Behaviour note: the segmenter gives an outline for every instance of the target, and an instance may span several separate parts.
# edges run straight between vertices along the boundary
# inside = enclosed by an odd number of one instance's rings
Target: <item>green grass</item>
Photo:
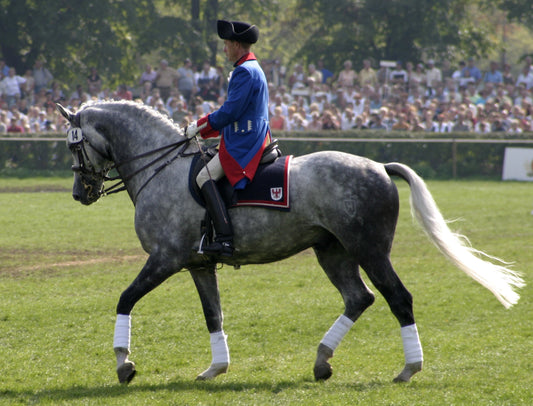
[[[427,182],[446,219],[458,219],[451,227],[467,235],[475,247],[515,263],[515,269],[522,271],[528,283],[517,306],[506,311],[490,293],[446,262],[413,222],[409,214],[408,187],[400,181],[401,211],[392,257],[396,270],[414,297],[417,322],[425,354],[424,370],[408,384],[392,384],[392,378],[403,368],[403,357],[399,328],[384,299],[376,292],[376,303],[363,314],[337,350],[332,361],[334,374],[328,382],[314,383],[312,371],[316,348],[324,333],[343,310],[342,301],[309,251],[275,264],[219,269],[219,281],[232,362],[229,373],[209,382],[194,382],[195,376],[209,365],[211,358],[209,340],[198,296],[188,273],[177,274],[140,301],[133,311],[132,356],[140,372],[128,387],[117,383],[112,345],[116,303],[120,294],[137,274],[146,259],[133,230],[133,207],[125,193],[106,198],[90,207],[81,206],[70,198],[71,179],[0,179],[0,405],[246,405],[530,405],[533,398],[533,312],[532,301],[533,185],[524,183],[480,182]]]

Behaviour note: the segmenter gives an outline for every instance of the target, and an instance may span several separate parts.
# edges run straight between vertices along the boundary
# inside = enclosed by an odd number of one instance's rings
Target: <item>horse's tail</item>
[[[470,246],[467,238],[451,231],[443,217],[425,183],[412,169],[405,165],[398,163],[390,163],[385,165],[385,169],[388,174],[401,177],[410,185],[411,192],[410,199],[412,216],[415,217],[431,240],[450,261],[472,278],[492,292],[507,309],[518,302],[520,296],[515,290],[526,285],[518,273],[509,268],[507,263],[498,258],[490,256],[481,251],[475,249]],[[485,257],[503,265],[498,265],[481,258]]]

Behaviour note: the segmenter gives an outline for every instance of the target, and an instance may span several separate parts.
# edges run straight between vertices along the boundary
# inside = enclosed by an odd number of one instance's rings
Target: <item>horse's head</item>
[[[73,162],[72,169],[74,173],[73,198],[85,205],[89,205],[97,201],[104,192],[104,182],[113,164],[112,160],[110,156],[108,143],[103,135],[98,131],[96,127],[83,122],[80,112],[75,114],[66,109],[61,105],[57,103],[57,110],[70,122],[70,127],[67,132],[67,145],[73,156]]]

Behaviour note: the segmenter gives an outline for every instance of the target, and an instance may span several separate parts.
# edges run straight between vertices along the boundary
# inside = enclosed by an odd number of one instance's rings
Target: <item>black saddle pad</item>
[[[225,176],[217,182],[222,197],[228,207],[247,206],[266,207],[281,210],[290,211],[289,180],[290,166],[292,155],[279,157],[274,162],[259,165],[253,180],[243,190],[234,190]],[[194,157],[189,174],[189,188],[192,195],[199,204],[205,207],[201,194],[195,180],[198,173],[205,164],[200,153]]]

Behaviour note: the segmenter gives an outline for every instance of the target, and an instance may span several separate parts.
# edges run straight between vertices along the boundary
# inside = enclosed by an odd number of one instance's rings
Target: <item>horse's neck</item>
[[[156,128],[142,134],[123,134],[120,140],[114,146],[120,156],[117,169],[124,182],[130,196],[134,204],[141,192],[145,193],[152,190],[154,185],[159,184],[160,172],[166,172],[170,167],[174,168],[178,167],[182,168],[183,165],[176,165],[176,161],[182,161],[187,159],[177,156],[183,151],[181,146],[165,148],[174,144],[180,141],[180,137],[178,133],[174,136],[169,136],[168,129],[161,131]],[[187,178],[186,173],[181,174],[176,174],[176,178]],[[188,146],[185,151],[190,152],[194,151],[194,146]]]

